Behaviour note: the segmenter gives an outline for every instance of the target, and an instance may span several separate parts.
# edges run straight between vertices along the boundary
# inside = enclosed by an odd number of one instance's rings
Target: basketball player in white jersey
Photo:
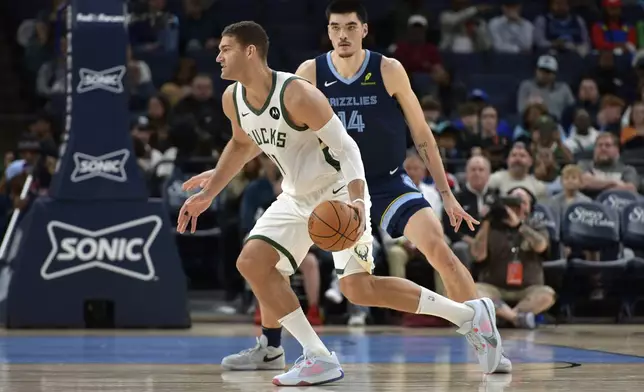
[[[232,124],[233,137],[224,150],[215,169],[201,174],[186,182],[183,189],[191,189],[203,185],[203,189],[186,201],[179,214],[177,230],[183,233],[189,224],[194,232],[197,218],[244,165],[262,151],[273,160],[283,174],[282,193],[260,218],[250,233],[237,262],[237,267],[251,287],[265,315],[279,321],[303,346],[304,354],[289,371],[273,378],[275,385],[317,385],[342,379],[344,374],[336,356],[325,347],[308,322],[295,295],[283,276],[293,274],[313,244],[308,233],[307,221],[313,209],[322,201],[334,199],[349,203],[356,211],[361,222],[358,241],[350,248],[333,254],[336,271],[341,271],[345,296],[362,299],[360,305],[382,307],[443,317],[459,325],[467,324],[466,331],[479,344],[488,344],[486,339],[500,341],[498,331],[486,337],[479,331],[482,325],[493,325],[494,316],[470,306],[452,301],[404,279],[371,275],[373,264],[370,219],[368,214],[371,204],[359,149],[331,108],[326,97],[313,85],[291,74],[271,70],[267,64],[268,38],[262,27],[253,22],[238,22],[223,30],[218,59],[222,67],[222,78],[238,81],[223,93],[223,107]],[[259,338],[258,345],[223,362],[223,368],[260,369],[259,363],[284,364],[283,349],[267,347]],[[479,358],[492,372],[500,359],[491,349],[487,357]]]

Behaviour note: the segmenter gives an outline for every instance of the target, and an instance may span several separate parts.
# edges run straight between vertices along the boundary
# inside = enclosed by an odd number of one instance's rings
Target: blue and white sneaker
[[[309,386],[325,384],[341,380],[345,376],[335,352],[329,356],[315,355],[306,353],[296,361],[294,366],[287,372],[273,378],[273,384],[279,386]]]
[[[496,326],[496,317],[494,303],[488,298],[466,301],[464,304],[471,307],[475,313],[473,319],[463,324],[457,331],[459,333],[465,336],[469,343],[473,346],[476,351],[480,365],[484,373],[489,374],[495,372],[500,363],[503,351],[502,343],[500,335]]]

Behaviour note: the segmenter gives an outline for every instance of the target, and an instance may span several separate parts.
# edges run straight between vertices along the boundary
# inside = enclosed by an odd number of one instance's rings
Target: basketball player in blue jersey
[[[299,67],[297,74],[318,87],[327,97],[331,106],[360,148],[372,201],[371,214],[393,238],[404,236],[417,246],[440,274],[453,301],[403,279],[373,277],[368,271],[343,276],[340,280],[340,288],[349,301],[357,305],[388,308],[411,313],[431,314],[447,319],[459,327],[458,332],[464,335],[476,351],[484,373],[507,372],[511,370],[511,362],[502,355],[501,339],[495,324],[495,310],[491,299],[477,299],[475,284],[469,272],[456,257],[443,239],[442,227],[428,203],[401,169],[406,153],[406,121],[410,128],[420,154],[433,176],[444,201],[444,209],[456,231],[464,220],[472,231],[478,222],[465,212],[451,192],[434,138],[424,118],[420,105],[410,86],[406,72],[398,61],[362,49],[362,39],[367,35],[366,12],[360,3],[352,1],[337,1],[330,4],[327,10],[329,35],[335,50],[312,60],[308,60]],[[280,338],[281,331],[279,321],[262,311],[262,333],[255,348],[228,356],[221,362],[224,368],[234,370],[277,369],[285,365],[282,361],[268,362],[262,358],[273,358],[282,352]],[[431,306],[423,305],[423,298],[429,298]],[[341,276],[345,271],[335,271]]]

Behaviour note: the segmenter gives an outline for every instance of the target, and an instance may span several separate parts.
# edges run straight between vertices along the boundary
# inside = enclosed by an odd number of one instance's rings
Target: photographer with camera
[[[491,298],[495,303],[497,315],[518,327],[532,329],[536,327],[535,315],[544,312],[555,303],[555,293],[553,289],[545,285],[542,265],[550,243],[548,233],[545,229],[530,220],[535,202],[535,196],[525,188],[517,187],[509,191],[507,196],[501,196],[497,193],[490,193],[485,200],[489,210],[471,246],[471,253],[475,261],[482,264],[477,287],[479,296]],[[512,308],[506,302],[517,304]]]

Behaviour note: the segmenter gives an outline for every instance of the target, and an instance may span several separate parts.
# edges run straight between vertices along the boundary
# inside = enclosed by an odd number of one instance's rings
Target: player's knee
[[[254,269],[257,265],[257,260],[251,257],[242,254],[238,258],[236,264],[237,269],[244,278],[248,279],[252,277],[254,273]]]
[[[341,291],[348,301],[356,305],[365,306],[373,306],[378,305],[373,303],[373,299],[377,298],[375,290],[375,277],[367,273],[358,273],[360,274],[355,274],[344,277],[339,281]]]

